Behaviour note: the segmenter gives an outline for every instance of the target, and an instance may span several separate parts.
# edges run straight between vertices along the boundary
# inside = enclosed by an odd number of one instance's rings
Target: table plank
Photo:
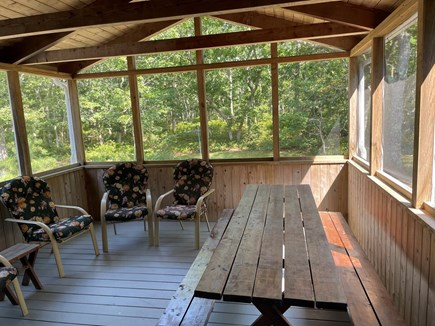
[[[307,247],[309,257],[316,304],[317,308],[324,308],[346,310],[347,306],[345,296],[340,282],[337,275],[337,271],[330,251],[329,246],[311,190],[309,185],[299,185],[298,190],[306,237]]]
[[[194,295],[198,297],[221,300],[224,288],[243,234],[245,229],[252,206],[257,193],[258,185],[247,185],[239,204],[235,211],[226,231],[219,245],[214,252],[211,259],[196,288]]]
[[[262,240],[261,249],[258,266],[253,295],[253,302],[282,302],[283,252],[283,238],[284,194],[284,189],[283,185],[272,185],[270,192],[269,202]]]
[[[261,239],[263,235],[263,227],[265,222],[269,199],[270,187],[265,185],[260,185],[258,189],[255,201],[253,204],[245,230],[227,283],[223,295],[224,301],[251,302],[258,262],[258,258],[261,247]]]
[[[305,241],[297,188],[296,186],[285,186],[285,233],[284,237],[285,241],[285,260],[284,299],[287,304],[308,307],[314,307],[314,294],[308,258]]]

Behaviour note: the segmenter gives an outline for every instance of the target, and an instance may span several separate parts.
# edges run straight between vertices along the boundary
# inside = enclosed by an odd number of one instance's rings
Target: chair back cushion
[[[174,173],[174,179],[175,183],[174,190],[175,205],[195,205],[199,197],[206,193],[211,187],[213,176],[213,168],[211,164],[204,160],[195,158],[193,159],[185,160],[180,162],[175,166]]]
[[[106,191],[109,191],[108,202],[109,200],[109,210],[115,210],[121,208],[131,208],[135,206],[146,206],[146,193],[148,177],[148,172],[144,165],[135,163],[119,163],[106,170],[103,175],[103,181]]]
[[[46,182],[38,177],[24,176],[13,179],[2,188],[1,195],[1,199],[14,218],[22,220],[28,220],[42,222],[48,225],[59,221],[58,213],[57,213],[55,205],[51,198],[51,191]],[[25,238],[35,230],[40,228],[36,226],[24,224],[20,224],[21,231],[22,231]]]

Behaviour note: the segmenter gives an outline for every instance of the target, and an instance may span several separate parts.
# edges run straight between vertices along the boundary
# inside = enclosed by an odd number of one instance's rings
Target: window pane
[[[366,161],[370,161],[370,145],[371,123],[371,54],[370,51],[358,57],[358,63],[359,67],[358,72],[359,77],[358,88],[357,122],[357,156],[358,156]]]
[[[348,100],[347,90],[348,78],[348,60],[335,60],[312,62],[303,62],[279,65],[279,120],[280,150],[281,156],[287,157],[326,155],[339,155],[347,152]]]
[[[32,171],[35,173],[52,169],[68,165],[71,163],[71,150],[65,93],[67,90],[67,84],[63,81],[45,77],[24,74],[20,74],[20,79],[23,103],[29,146],[32,167]]]
[[[0,181],[8,180],[19,175],[19,168],[16,153],[17,153],[12,122],[12,114],[9,99],[6,72],[0,72]]]
[[[385,78],[384,99],[383,122],[383,170],[387,173],[411,187],[412,181],[413,151],[415,108],[416,70],[417,42],[417,22],[416,20],[401,29],[385,41]]]
[[[206,72],[206,95],[209,125],[209,142],[210,158],[215,159],[238,158],[272,157],[272,123],[270,66],[215,70]]]
[[[145,160],[175,160],[201,156],[200,149],[200,140],[199,107],[197,95],[197,84],[196,73],[192,72],[184,72],[186,73],[163,74],[138,76],[138,84],[140,100],[141,117],[144,147],[144,154]]]
[[[121,77],[119,78],[109,78],[86,80],[82,80],[78,81],[78,86],[82,127],[85,150],[86,161],[102,162],[107,161],[128,161],[135,160],[131,104],[128,77]]]
[[[79,73],[96,73],[114,71],[123,71],[127,70],[127,62],[126,57],[113,57],[98,61],[97,62],[97,63],[88,67],[84,69]]]
[[[204,50],[204,63],[210,63],[236,61],[250,60],[266,58],[270,58],[270,44],[258,44],[256,45],[250,45],[229,47],[225,47],[212,49],[208,49]]]

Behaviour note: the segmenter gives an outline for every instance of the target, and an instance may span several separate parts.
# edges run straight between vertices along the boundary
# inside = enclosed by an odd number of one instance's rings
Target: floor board
[[[187,272],[198,252],[194,247],[194,223],[184,223],[185,231],[181,230],[177,222],[161,221],[160,247],[150,247],[141,222],[126,223],[117,226],[117,236],[113,232],[113,228],[109,227],[109,253],[102,253],[100,226],[96,225],[97,236],[101,252],[100,256],[95,257],[89,235],[83,235],[60,246],[66,276],[59,279],[53,256],[49,247],[42,248],[38,256],[35,269],[45,287],[40,291],[31,286],[21,286],[29,309],[29,316],[22,317],[19,307],[11,305],[7,298],[0,305],[0,325],[15,326],[92,325],[110,326],[127,325],[155,325]],[[260,315],[255,307],[248,304],[234,304],[223,302],[216,302],[208,325],[249,325]],[[297,308],[291,308],[285,313],[293,325],[346,326],[350,325],[347,313]],[[201,235],[203,239],[208,235],[204,224]]]

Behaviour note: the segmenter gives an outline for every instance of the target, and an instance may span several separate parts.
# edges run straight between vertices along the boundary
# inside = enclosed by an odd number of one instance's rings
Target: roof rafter
[[[213,0],[200,0],[194,1],[181,0],[177,1],[163,1],[137,2],[126,4],[122,4],[105,1],[104,5],[96,5],[91,8],[86,7],[74,10],[5,20],[0,20],[0,39],[4,39],[59,32],[72,31],[79,28],[96,27],[126,23],[142,23],[196,17],[196,16],[221,14],[239,11],[250,11],[255,9],[276,6],[285,7],[335,1],[339,0],[224,0],[217,1]]]
[[[125,34],[106,43],[107,46],[124,43],[132,43],[151,38],[157,34],[162,32],[167,29],[173,27],[184,20],[172,20],[170,21],[166,21],[151,23],[147,23],[136,26],[126,34]],[[58,71],[74,74],[78,73],[79,71],[96,63],[100,61],[102,58],[96,59],[63,63],[58,66]]]
[[[317,24],[298,26],[291,29],[285,28],[262,29],[251,31],[236,32],[225,34],[207,35],[166,40],[162,40],[134,43],[127,43],[80,48],[65,50],[48,51],[40,54],[23,63],[25,64],[33,64],[50,63],[117,56],[132,55],[188,50],[194,50],[219,47],[260,43],[265,43],[288,40],[301,39],[311,39],[326,38],[341,35],[357,35],[366,34],[367,31],[352,27],[333,23],[323,23]]]
[[[296,26],[303,26],[299,23],[296,23],[288,20],[259,13],[255,12],[246,12],[242,13],[236,13],[213,16],[216,18],[252,27],[261,28],[293,28]],[[316,39],[310,40],[325,45],[330,46],[347,51],[351,50],[361,39],[361,37],[353,36],[339,36],[341,37]]]
[[[369,31],[373,29],[388,16],[388,13],[378,10],[372,9],[341,2],[339,3],[321,3],[310,5],[295,6],[284,8],[293,11],[309,16],[347,25],[365,29]]]

